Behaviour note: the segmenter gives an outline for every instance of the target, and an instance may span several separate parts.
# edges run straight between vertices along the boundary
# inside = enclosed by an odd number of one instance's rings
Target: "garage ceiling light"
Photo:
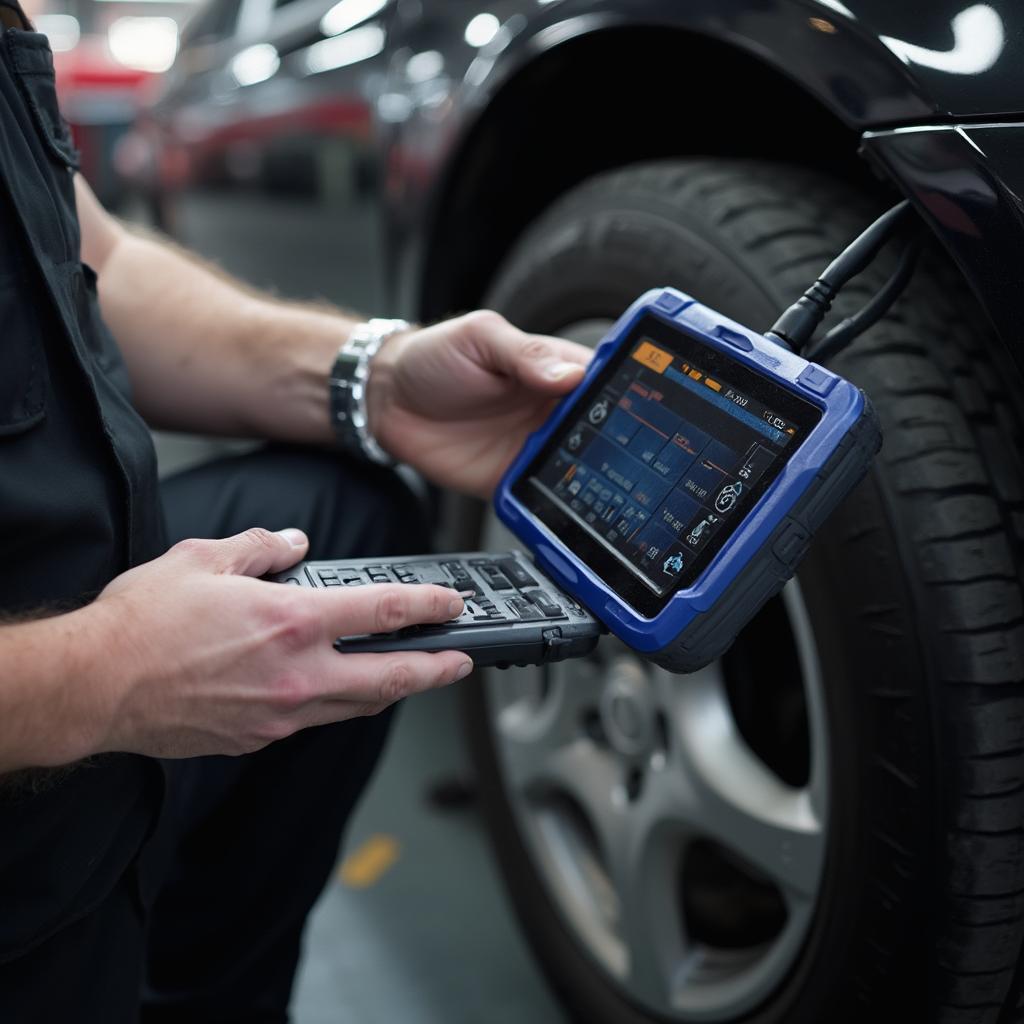
[[[818,3],[839,13],[853,20],[856,20],[852,11],[844,4],[839,0],[818,0]]]
[[[239,86],[250,86],[267,80],[275,74],[281,64],[277,49],[272,44],[260,43],[243,49],[230,61],[229,68],[231,74]]]
[[[341,35],[335,36],[312,45],[307,51],[305,61],[307,74],[314,74],[350,65],[377,55],[384,49],[385,33],[378,25],[369,25],[351,30]]]
[[[337,35],[357,25],[380,12],[386,5],[387,0],[339,0],[323,17],[320,23],[320,30],[326,36],[332,36]]]
[[[1005,45],[1005,31],[999,13],[987,4],[977,4],[958,13],[952,20],[953,46],[947,50],[934,50],[896,38],[883,36],[879,38],[900,60],[909,65],[917,65],[953,74],[978,75],[992,68],[1003,52]]]
[[[485,46],[495,37],[500,28],[500,22],[495,15],[488,13],[482,13],[475,16],[467,25],[464,36],[466,42],[471,46],[478,48]]]
[[[177,53],[178,39],[178,27],[176,22],[169,17],[127,16],[113,20],[108,30],[108,46],[113,57],[124,66],[154,73],[160,73],[170,68]]]
[[[436,50],[426,50],[418,53],[409,58],[406,65],[406,76],[409,81],[418,83],[427,82],[439,76],[444,68],[444,62],[443,55]]]
[[[52,50],[56,52],[64,52],[72,50],[79,42],[81,34],[80,24],[77,18],[68,14],[43,14],[35,17],[34,24],[37,31],[47,36]]]

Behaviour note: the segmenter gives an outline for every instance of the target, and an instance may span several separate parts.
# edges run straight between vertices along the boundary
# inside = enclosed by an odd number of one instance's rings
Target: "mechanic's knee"
[[[376,555],[414,554],[429,551],[434,517],[432,502],[426,486],[413,487],[394,470],[358,461],[332,453],[317,453],[309,467],[308,477],[315,507],[311,511],[310,558],[372,557]]]

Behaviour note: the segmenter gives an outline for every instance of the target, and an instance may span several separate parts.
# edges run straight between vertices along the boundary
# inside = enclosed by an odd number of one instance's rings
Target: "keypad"
[[[484,563],[477,566],[478,570],[487,583],[495,590],[513,590],[513,584],[502,571],[501,567],[493,563]]]
[[[458,622],[463,624],[567,619],[569,614],[563,604],[540,586],[530,569],[514,557],[504,553],[493,558],[474,557],[465,560],[448,557],[440,561],[417,559],[399,563],[337,564],[312,563],[307,571],[312,583],[325,587],[356,586],[374,583],[428,583],[445,586],[465,594],[465,609]],[[574,615],[582,611],[572,602],[567,602]]]
[[[525,587],[536,586],[537,582],[516,559],[508,558],[500,561],[497,564],[503,574],[519,588]]]

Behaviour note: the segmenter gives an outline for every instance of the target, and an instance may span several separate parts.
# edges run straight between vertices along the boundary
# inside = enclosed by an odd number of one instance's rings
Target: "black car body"
[[[425,319],[479,304],[503,253],[525,224],[576,181],[603,168],[660,156],[714,152],[775,156],[852,175],[863,173],[853,154],[858,147],[897,181],[962,267],[1008,345],[1019,344],[1009,282],[1021,261],[1020,238],[1006,228],[1020,217],[1020,133],[1024,96],[1019,69],[1024,49],[1021,9],[1009,2],[988,5],[798,2],[596,2],[500,3],[486,7],[502,26],[484,48],[467,44],[464,30],[483,9],[472,1],[377,3],[378,17],[352,26],[371,30],[343,57],[354,62],[310,75],[303,63],[312,47],[327,40],[319,22],[334,6],[322,0],[295,0],[279,5],[222,0],[206,7],[185,35],[182,52],[150,121],[162,167],[157,182],[174,192],[230,184],[278,193],[303,193],[320,205],[327,246],[339,235],[331,204],[344,199],[363,208],[370,279],[357,292]],[[281,65],[269,79],[242,88],[231,78],[230,64],[248,42],[275,47]],[[421,63],[410,81],[407,59],[426,53],[440,58]],[[298,280],[316,281],[313,254]]]
[[[509,685],[492,680],[470,700],[470,721],[503,865],[525,927],[549,976],[578,1018],[587,1021],[864,1021],[1015,1022],[1024,1003],[1019,965],[1024,907],[1024,635],[1020,610],[1024,475],[1020,460],[1021,274],[1024,263],[1024,8],[1004,0],[981,4],[868,0],[494,0],[212,0],[193,20],[163,94],[137,129],[151,142],[153,176],[144,184],[169,230],[259,285],[424,321],[491,303],[528,328],[592,339],[642,286],[674,284],[760,329],[881,205],[906,195],[925,224],[932,252],[908,296],[842,365],[880,405],[887,441],[877,473],[810,556],[797,590],[766,610],[712,679],[666,680],[614,650],[589,670],[621,694],[670,694],[642,766],[625,755],[602,708],[578,708],[582,740],[617,756],[631,813],[640,815],[666,763],[705,783],[658,891],[675,908],[670,922],[648,892],[634,899],[649,917],[631,921],[630,886],[609,866],[615,900],[581,896],[630,824],[576,826],[590,796],[529,779],[518,798],[513,740],[503,746],[499,721]],[[754,752],[772,771],[745,777],[767,805],[804,791],[822,833],[809,896],[781,881],[801,845],[799,824],[750,840],[751,860],[714,820],[769,819],[723,781]],[[716,768],[699,750],[726,705],[738,742]],[[559,813],[577,851],[562,866],[542,835]],[[804,725],[763,730],[789,693]],[[542,697],[572,683],[554,675],[541,682]],[[818,757],[827,815],[813,790]],[[694,841],[704,814],[709,837]]]

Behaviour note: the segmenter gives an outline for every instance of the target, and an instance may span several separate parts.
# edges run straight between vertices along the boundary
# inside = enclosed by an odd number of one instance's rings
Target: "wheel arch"
[[[414,313],[426,321],[480,304],[501,261],[523,228],[557,197],[591,174],[643,160],[697,155],[746,156],[781,160],[816,167],[872,190],[885,187],[857,155],[861,125],[819,89],[800,83],[751,51],[749,38],[742,47],[687,28],[598,24],[543,50],[534,36],[527,60],[520,52],[516,69],[485,97],[479,95],[465,105],[477,108],[445,162],[427,205],[426,237],[414,283]],[[736,83],[742,83],[743,95],[738,102]]]

